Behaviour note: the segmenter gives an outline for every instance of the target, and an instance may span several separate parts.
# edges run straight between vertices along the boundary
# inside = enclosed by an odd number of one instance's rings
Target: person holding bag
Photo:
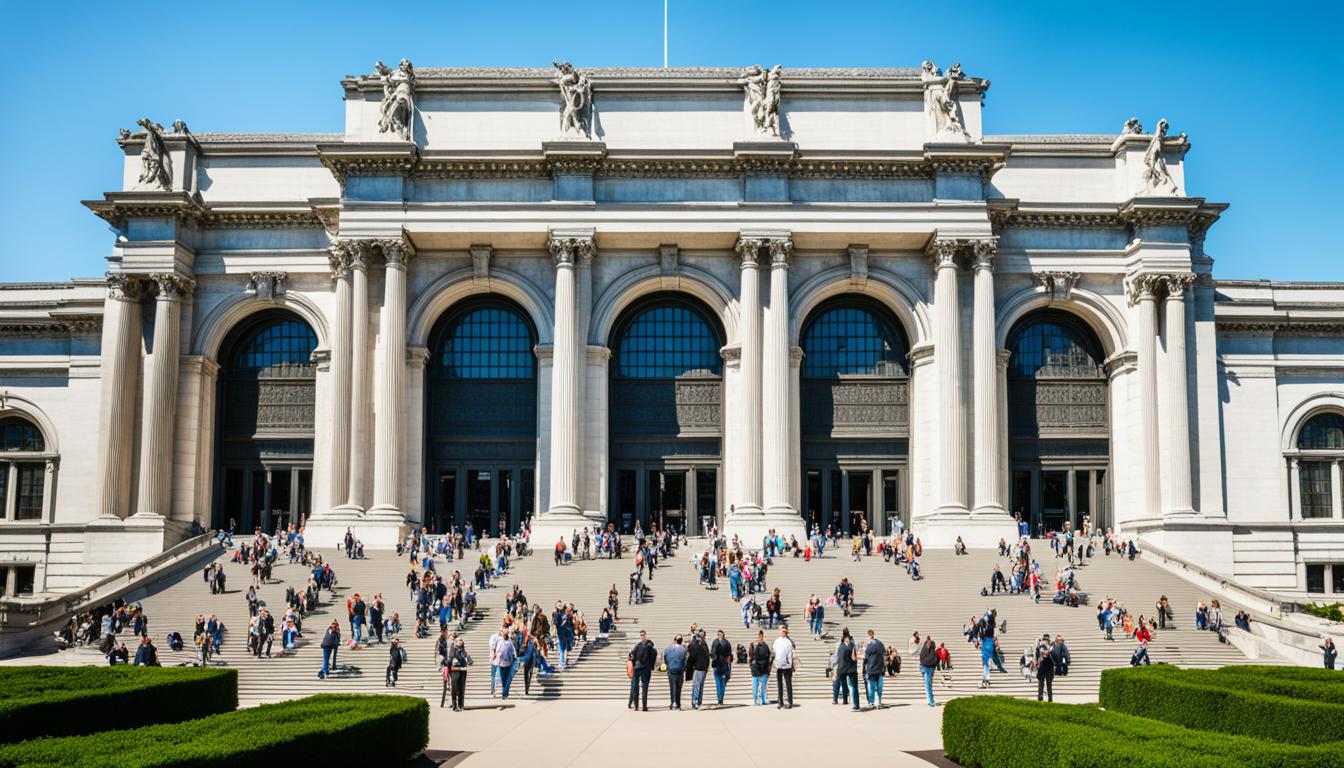
[[[723,706],[726,687],[731,675],[734,653],[732,645],[727,641],[723,630],[718,630],[716,638],[710,648],[711,665],[714,673],[716,700],[718,706]]]
[[[457,637],[446,658],[444,668],[444,674],[449,686],[453,711],[464,711],[464,702],[465,686],[467,670],[474,662],[466,650],[463,638]]]

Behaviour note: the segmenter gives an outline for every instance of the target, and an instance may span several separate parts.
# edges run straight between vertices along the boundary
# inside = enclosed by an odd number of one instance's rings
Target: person
[[[932,677],[939,663],[936,644],[931,636],[926,636],[919,650],[919,662],[927,699],[928,706],[932,707],[936,706],[932,690]]]
[[[731,676],[734,652],[731,644],[727,641],[723,630],[718,630],[716,638],[709,650],[715,681],[716,702],[718,706],[723,706],[726,686]]]
[[[1337,654],[1337,650],[1331,637],[1325,637],[1323,644],[1318,647],[1322,650],[1323,654],[1324,669],[1330,670],[1334,670]]]
[[[768,703],[766,691],[771,664],[771,649],[765,638],[764,630],[758,630],[758,634],[748,650],[750,668],[753,684],[753,702],[757,705],[764,705]]]
[[[1051,655],[1054,662],[1054,671],[1057,676],[1067,676],[1069,667],[1071,663],[1071,655],[1061,635],[1056,634],[1051,652]]]
[[[1173,615],[1167,596],[1162,595],[1159,599],[1156,605],[1156,609],[1158,622],[1158,628],[1163,630],[1167,628],[1167,622]]]
[[[1149,665],[1150,661],[1147,648],[1147,641],[1140,641],[1130,661],[1131,666]]]
[[[996,648],[994,634],[986,634],[981,637],[980,644],[980,649],[982,657],[982,664],[983,674],[981,683],[979,687],[983,689],[990,687],[990,668],[994,658],[995,646]]]
[[[474,662],[466,650],[463,638],[456,637],[445,661],[444,674],[448,679],[452,703],[451,707],[452,711],[464,711],[465,681],[467,670]],[[507,681],[504,685],[504,698],[507,698]],[[507,643],[511,648],[513,643]],[[443,703],[441,698],[441,708]]]
[[[318,679],[325,679],[336,663],[337,653],[341,640],[339,622],[334,619],[326,631],[321,644],[323,659],[322,667],[318,675]]]
[[[646,630],[641,630],[639,634],[640,640],[630,652],[627,661],[631,683],[628,707],[648,711],[647,702],[649,686],[652,672],[657,663],[657,650],[648,638]]]
[[[498,661],[498,646],[502,641],[503,637],[502,628],[496,631],[489,637],[488,642],[491,680],[490,678],[490,690],[492,699],[496,694],[497,686],[500,676],[500,671]],[[441,634],[445,633],[446,629],[441,629]],[[450,650],[446,646],[444,650]]]
[[[886,658],[886,645],[876,638],[874,630],[870,629],[867,632],[868,639],[864,647],[863,654],[867,704],[869,709],[880,709],[882,696]],[[857,690],[854,697],[857,699]]]
[[[134,666],[159,667],[160,663],[157,656],[157,650],[148,634],[140,636],[140,644],[136,651],[134,662]]]
[[[500,680],[501,698],[507,700],[509,696],[510,687],[517,658],[517,650],[512,639],[512,630],[506,631],[497,647],[497,658]]]
[[[842,634],[831,661],[833,676],[833,705],[842,701],[846,704],[850,704],[853,711],[860,711],[859,694],[857,684],[857,651],[848,627],[842,629]]]
[[[699,710],[703,703],[703,690],[711,662],[710,650],[702,631],[692,636],[688,648],[687,670],[692,676],[691,704],[693,710]]]
[[[683,636],[678,633],[663,653],[663,661],[666,668],[669,684],[670,710],[681,710],[681,696],[683,684],[685,678],[688,652],[683,643]]]
[[[397,683],[400,669],[404,663],[406,658],[405,652],[396,638],[393,638],[389,649],[389,661],[386,672],[386,687],[395,687]]]
[[[1243,631],[1250,632],[1250,626],[1251,620],[1248,613],[1243,609],[1236,614],[1234,621],[1236,626]]]
[[[793,693],[792,678],[796,663],[794,643],[789,637],[787,626],[781,626],[779,632],[779,636],[773,644],[774,666],[776,673],[778,704],[777,708],[791,709],[793,705]]]
[[[1038,701],[1044,700],[1053,701],[1053,681],[1055,668],[1050,645],[1043,643],[1038,647],[1036,673],[1038,688]]]

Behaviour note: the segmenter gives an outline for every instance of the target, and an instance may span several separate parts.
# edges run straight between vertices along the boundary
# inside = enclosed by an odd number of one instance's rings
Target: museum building
[[[985,132],[988,81],[952,68],[864,69],[415,68],[408,62],[344,80],[345,130],[330,134],[198,133],[146,119],[118,137],[124,187],[84,204],[112,228],[106,277],[61,283],[0,285],[0,570],[6,596],[70,591],[150,557],[203,530],[305,524],[310,546],[332,546],[349,527],[370,547],[389,547],[410,527],[514,532],[529,522],[538,548],[585,526],[719,528],[755,544],[767,530],[800,535],[811,524],[848,533],[913,528],[927,546],[992,546],[1025,519],[1036,533],[1086,523],[1123,532],[1238,581],[1289,595],[1344,593],[1344,284],[1217,280],[1203,238],[1228,206],[1189,195],[1183,179],[1188,137],[1133,119],[1108,135],[997,135]]]

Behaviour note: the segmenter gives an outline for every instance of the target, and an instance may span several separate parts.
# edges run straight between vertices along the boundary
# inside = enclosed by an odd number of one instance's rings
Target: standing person
[[[833,704],[838,704],[842,698],[845,704],[852,704],[852,711],[860,711],[859,693],[857,683],[857,650],[849,630],[846,626],[842,631],[841,639],[837,645],[832,660],[834,678],[833,685]]]
[[[318,679],[324,679],[336,664],[337,652],[341,642],[339,622],[334,619],[324,635],[321,645],[323,657],[322,667],[318,675]]]
[[[886,657],[886,645],[876,638],[874,630],[869,629],[867,633],[868,638],[863,650],[865,683],[867,702],[869,708],[880,709],[882,696]],[[857,690],[855,696],[857,705]]]
[[[500,671],[498,659],[498,648],[503,639],[502,628],[492,634],[488,641],[490,669],[490,690],[492,699],[496,694],[496,686],[500,676]]]
[[[1337,650],[1331,638],[1327,636],[1324,640],[1323,644],[1319,647],[1323,653],[1323,657],[1324,669],[1330,670],[1334,670],[1337,654]]]
[[[994,659],[995,647],[995,640],[993,634],[986,634],[981,637],[980,645],[983,672],[982,681],[979,687],[983,689],[990,687],[990,667]]]
[[[1057,676],[1067,676],[1069,667],[1071,663],[1071,655],[1066,645],[1062,636],[1057,634],[1054,639],[1054,643],[1051,651],[1051,655],[1054,661],[1054,671]]]
[[[688,670],[692,675],[692,682],[691,701],[693,710],[699,710],[703,703],[703,691],[705,682],[711,662],[711,656],[709,647],[704,638],[702,631],[693,635],[689,643],[687,664]]]
[[[771,646],[767,643],[763,630],[758,630],[757,638],[751,644],[749,651],[749,661],[753,684],[753,702],[757,705],[764,705],[768,703],[767,688],[771,665]]]
[[[674,637],[673,642],[663,651],[663,658],[666,669],[669,684],[670,710],[681,710],[681,695],[686,673],[688,652],[683,643],[683,636],[679,634]]]
[[[774,660],[773,664],[776,674],[778,704],[777,708],[791,709],[793,704],[793,693],[792,678],[796,663],[794,643],[789,637],[787,626],[782,626],[779,631],[779,637],[774,641],[773,648]]]
[[[717,706],[723,705],[726,686],[731,676],[734,652],[731,644],[727,641],[723,630],[719,630],[715,640],[710,648],[711,664],[714,671],[716,698]]]
[[[657,662],[657,651],[653,644],[648,638],[646,630],[641,630],[639,634],[640,640],[631,651],[628,656],[627,662],[631,671],[631,684],[628,708],[635,708],[648,712],[647,702],[649,686],[652,672]]]
[[[939,663],[936,645],[932,636],[926,636],[920,648],[918,658],[924,683],[928,706],[932,707],[936,706],[932,690],[932,680],[933,674]]]
[[[397,683],[400,669],[404,663],[406,658],[405,652],[396,638],[393,638],[389,650],[389,661],[386,673],[386,687],[395,687]]]
[[[501,699],[508,700],[510,687],[512,681],[515,664],[517,660],[517,650],[511,637],[512,633],[506,630],[497,647],[498,672],[500,676],[501,686]]]
[[[462,711],[464,707],[465,680],[468,667],[475,663],[466,650],[463,638],[456,637],[445,661],[445,673],[449,679],[453,711]],[[507,698],[507,682],[504,686],[505,693],[503,698]]]
[[[1051,651],[1051,645],[1043,642],[1038,648],[1036,673],[1038,685],[1038,701],[1042,700],[1044,695],[1046,700],[1053,701],[1053,681],[1055,670],[1055,663]]]

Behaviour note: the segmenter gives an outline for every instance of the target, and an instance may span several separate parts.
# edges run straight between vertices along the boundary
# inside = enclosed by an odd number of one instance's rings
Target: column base
[[[125,524],[129,526],[153,526],[162,527],[166,520],[165,516],[155,512],[141,511],[125,519]]]
[[[996,504],[977,505],[972,509],[971,514],[972,518],[984,518],[1009,517],[1007,510],[1000,505]]]
[[[738,507],[734,513],[725,520],[722,533],[731,541],[734,534],[740,539],[744,547],[750,550],[760,548],[766,536],[772,531],[787,542],[791,536],[797,538],[800,543],[806,543],[806,525],[796,511],[788,507],[777,507],[761,510],[751,507]]]
[[[597,523],[575,508],[567,511],[551,511],[534,519],[530,530],[529,545],[533,550],[545,554],[553,551],[557,542],[563,540],[567,547],[571,545],[574,534],[588,528],[598,529]]]
[[[1000,539],[1012,543],[1018,539],[1018,529],[1014,520],[1006,515],[982,518],[969,517],[964,515],[960,517],[929,516],[915,522],[915,533],[924,548],[944,549],[953,547],[958,537],[970,548],[988,549],[997,547]]]
[[[968,518],[971,514],[970,509],[964,505],[952,504],[944,504],[936,508],[930,518],[931,519],[942,517],[961,518]]]
[[[1163,516],[1165,518],[1186,518],[1198,516],[1198,512],[1192,508],[1174,508],[1165,512]]]
[[[404,538],[404,523],[398,518],[368,518],[342,519],[325,515],[310,517],[303,530],[305,547],[318,551],[343,550],[346,531],[350,530],[366,550],[383,550],[394,549]],[[328,560],[335,562],[334,556],[328,556]]]
[[[347,504],[343,504],[334,507],[324,512],[315,513],[310,519],[310,524],[314,521],[326,521],[331,520],[350,521],[354,521],[362,519],[364,515],[364,509],[356,505]]]
[[[393,521],[400,523],[405,522],[405,518],[403,512],[395,506],[391,505],[376,505],[369,508],[365,514],[366,519],[380,521],[380,522]]]

